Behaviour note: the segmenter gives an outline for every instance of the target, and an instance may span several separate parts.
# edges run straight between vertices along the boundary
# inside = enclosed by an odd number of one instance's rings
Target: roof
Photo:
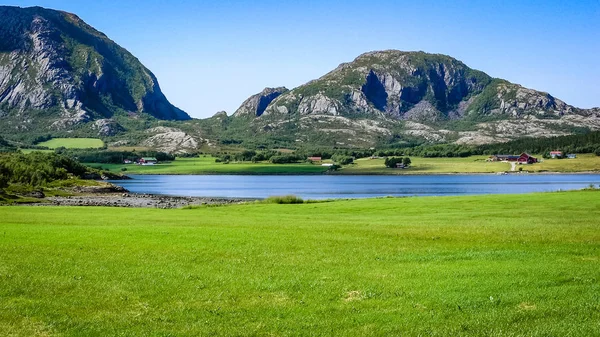
[[[562,154],[562,151],[551,151],[550,154]]]
[[[141,160],[148,161],[157,161],[157,159],[153,157],[144,157],[140,159],[143,159]]]

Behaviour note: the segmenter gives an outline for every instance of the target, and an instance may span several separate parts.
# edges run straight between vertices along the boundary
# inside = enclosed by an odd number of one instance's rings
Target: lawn
[[[77,149],[86,148],[101,148],[104,146],[104,142],[102,140],[93,138],[54,138],[44,142],[40,143],[36,145],[47,147],[53,149],[61,147],[70,148],[79,148]]]
[[[0,207],[0,331],[7,336],[291,336],[303,335],[372,336],[595,336],[600,329],[600,191],[583,191],[540,194],[466,197],[388,198],[293,205],[255,204],[181,210],[37,207]]]

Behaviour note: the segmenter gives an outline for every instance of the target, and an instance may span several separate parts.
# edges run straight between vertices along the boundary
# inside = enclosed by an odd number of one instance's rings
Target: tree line
[[[16,153],[0,153],[0,188],[4,188],[10,184],[19,184],[37,187],[42,186],[57,180],[64,180],[70,177],[83,178],[88,174],[93,173],[99,173],[95,170],[90,168],[69,157],[53,153],[34,152],[29,154]]]

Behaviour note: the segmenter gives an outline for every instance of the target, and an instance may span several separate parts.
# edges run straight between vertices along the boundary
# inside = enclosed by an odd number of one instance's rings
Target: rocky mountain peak
[[[159,119],[182,120],[190,118],[187,114],[171,104],[161,91],[156,77],[131,54],[104,35],[87,24],[74,14],[37,7],[24,8],[5,6],[0,6],[0,100],[0,105],[8,117],[38,116],[41,112],[48,120],[49,129],[62,129],[99,119],[111,118],[115,113],[132,114],[146,113]]]
[[[276,88],[264,88],[261,92],[254,95],[245,100],[239,108],[235,111],[233,115],[238,117],[243,116],[255,116],[257,117],[262,115],[271,102],[281,95],[289,91],[286,87],[278,87]]]

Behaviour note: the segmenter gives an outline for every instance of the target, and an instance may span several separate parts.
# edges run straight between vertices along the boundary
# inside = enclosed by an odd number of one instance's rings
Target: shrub
[[[273,196],[269,197],[263,201],[264,203],[275,204],[300,204],[305,203],[303,199],[294,195],[288,195],[284,196]]]
[[[396,168],[398,163],[403,163],[403,158],[401,157],[389,157],[385,159],[385,166],[389,168]]]
[[[334,155],[332,158],[335,162],[341,165],[348,165],[354,162],[354,158],[350,156],[338,155]]]

